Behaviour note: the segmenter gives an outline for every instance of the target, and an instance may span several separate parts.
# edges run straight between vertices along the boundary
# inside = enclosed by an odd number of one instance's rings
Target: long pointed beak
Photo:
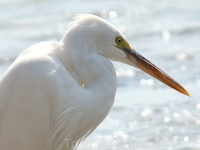
[[[127,56],[127,59],[133,63],[139,68],[143,71],[157,79],[165,84],[179,92],[188,96],[190,96],[190,95],[187,91],[187,90],[183,88],[180,84],[173,79],[160,69],[144,57],[138,53],[138,52],[133,49],[131,49],[123,48],[123,49]]]

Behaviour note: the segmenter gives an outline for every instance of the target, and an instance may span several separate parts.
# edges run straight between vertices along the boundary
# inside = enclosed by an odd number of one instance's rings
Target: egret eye
[[[119,44],[122,42],[122,38],[120,37],[116,37],[116,43]]]

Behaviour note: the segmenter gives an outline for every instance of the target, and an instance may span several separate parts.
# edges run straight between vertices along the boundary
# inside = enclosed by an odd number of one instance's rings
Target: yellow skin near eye
[[[115,39],[117,45],[115,45],[116,47],[122,50],[127,49],[131,49],[130,45],[120,36],[117,36]]]

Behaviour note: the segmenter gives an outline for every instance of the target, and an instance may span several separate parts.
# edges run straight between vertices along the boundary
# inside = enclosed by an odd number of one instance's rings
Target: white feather
[[[113,103],[116,90],[116,78],[114,68],[111,62],[101,54],[97,53],[97,46],[93,40],[86,37],[76,39],[77,33],[70,33],[78,31],[82,21],[79,20],[73,24],[72,28],[68,31],[63,39],[60,43],[54,42],[45,42],[37,44],[29,48],[22,53],[11,66],[1,79],[0,84],[0,119],[1,123],[0,128],[0,149],[5,150],[9,150],[13,149],[18,150],[43,150],[60,150],[65,148],[70,149],[74,148],[71,144],[78,143],[89,135],[102,121],[108,113]],[[90,19],[85,21],[87,24],[91,22]],[[72,41],[77,44],[72,45]],[[73,26],[77,26],[76,30]],[[94,33],[86,33],[89,35]],[[70,31],[69,37],[67,37]],[[66,144],[66,139],[68,143]]]

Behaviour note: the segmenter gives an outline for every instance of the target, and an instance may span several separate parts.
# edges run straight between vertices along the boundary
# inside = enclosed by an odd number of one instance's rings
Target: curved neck
[[[77,82],[81,87],[77,86],[72,90],[78,91],[78,94],[71,95],[76,98],[75,102],[73,98],[72,99],[74,101],[67,104],[72,104],[76,103],[76,106],[73,112],[77,114],[77,117],[82,118],[82,121],[80,118],[77,122],[81,121],[81,126],[78,124],[73,124],[73,122],[69,122],[75,127],[77,131],[83,131],[81,132],[72,132],[75,130],[68,130],[67,126],[64,131],[68,137],[65,138],[70,138],[72,142],[77,142],[83,139],[93,131],[101,122],[105,118],[114,102],[115,95],[116,89],[116,75],[114,67],[110,60],[99,54],[94,51],[89,50],[82,47],[81,49],[76,49],[76,47],[69,46],[68,43],[65,45],[59,44],[60,49],[56,49],[56,51],[52,50],[51,53],[57,57],[62,63],[66,69]],[[63,120],[67,120],[70,114],[67,114]],[[66,105],[64,100],[62,104],[57,107]],[[63,114],[64,113],[69,111],[63,110]],[[70,47],[70,49],[67,48]],[[84,85],[84,87],[81,86]],[[70,101],[70,99],[67,100]]]
[[[93,93],[92,96],[93,96],[100,101],[103,102],[103,99],[108,100],[106,101],[112,100],[112,104],[114,102],[114,98],[116,91],[116,75],[114,67],[110,60],[99,54],[94,51],[89,50],[82,47],[82,49],[76,49],[76,47],[72,48],[73,49],[68,49],[66,45],[59,44],[61,48],[60,51],[55,54],[61,61],[71,75],[77,82],[78,84]]]

